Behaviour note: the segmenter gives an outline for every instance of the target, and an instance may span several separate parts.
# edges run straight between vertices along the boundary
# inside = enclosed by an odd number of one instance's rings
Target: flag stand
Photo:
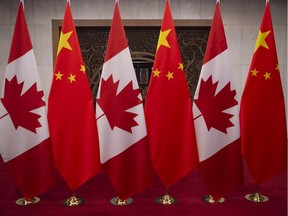
[[[38,203],[40,200],[40,198],[38,197],[34,197],[30,199],[22,198],[17,199],[15,202],[17,205],[23,205],[21,206],[32,205]]]
[[[213,204],[218,203],[222,203],[226,200],[222,197],[221,196],[218,200],[214,200],[213,196],[211,195],[205,195],[203,198],[203,199],[205,202]]]
[[[123,200],[118,197],[115,197],[111,199],[110,202],[111,204],[119,206],[122,206],[131,204],[133,201],[133,199],[132,198],[128,198],[124,200]]]
[[[73,192],[73,195],[70,197],[66,199],[62,202],[64,204],[62,205],[69,206],[78,206],[84,203],[84,199],[80,198],[75,196]]]
[[[156,203],[164,205],[169,205],[174,204],[178,201],[176,199],[172,197],[168,194],[167,189],[166,190],[166,194],[164,196],[160,197],[159,197],[155,199]]]
[[[259,191],[259,185],[257,184],[256,188],[256,192],[254,193],[245,195],[245,198],[250,201],[253,202],[266,202],[270,199],[266,196],[262,195]]]

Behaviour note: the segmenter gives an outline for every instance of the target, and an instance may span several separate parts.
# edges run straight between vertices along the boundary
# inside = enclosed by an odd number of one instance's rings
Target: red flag
[[[119,198],[124,200],[150,186],[152,181],[151,174],[151,169],[147,139],[146,125],[144,117],[144,113],[141,95],[137,81],[121,18],[118,1],[116,1],[112,23],[99,87],[96,103],[96,112],[99,135],[101,162],[106,170]]]
[[[158,42],[156,54],[145,103],[145,113],[147,124],[148,136],[152,163],[163,184],[168,187],[187,174],[195,168],[198,164],[198,158],[196,144],[195,132],[192,114],[192,105],[181,58],[179,48],[170,7],[169,1],[166,1],[166,5]]]
[[[56,166],[59,171],[67,183],[71,190],[75,190],[88,180],[96,175],[100,170],[99,148],[93,100],[84,64],[72,15],[69,1],[67,3],[62,28],[58,48],[56,62],[51,89],[49,97],[48,117],[51,134],[54,155]]]
[[[16,20],[8,63],[5,76],[0,106],[0,133],[1,141],[0,150],[4,161],[9,169],[11,170],[16,182],[25,198],[29,199],[51,188],[55,182],[53,158],[48,125],[43,91],[41,87],[36,61],[26,21],[22,2],[20,2]]]
[[[232,76],[229,57],[230,53],[227,45],[225,33],[220,10],[220,3],[217,2],[204,58],[203,64],[200,75],[194,98],[193,112],[195,117],[194,121],[195,125],[199,158],[200,163],[199,168],[208,189],[215,201],[242,186],[243,182],[243,171],[241,153],[240,126],[239,123],[239,106],[237,93],[235,89],[235,84],[237,80]]]
[[[245,87],[242,95],[240,115],[241,119],[241,134],[243,145],[242,149],[244,158],[253,177],[258,184],[278,174],[287,167],[287,136],[285,110],[284,99],[282,88],[278,61],[271,15],[270,10],[270,3],[267,2],[256,44]]]

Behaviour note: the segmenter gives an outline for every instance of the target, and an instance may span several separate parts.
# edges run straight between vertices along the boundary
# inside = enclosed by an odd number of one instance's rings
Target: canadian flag
[[[1,140],[0,151],[3,159],[7,166],[11,171],[22,193],[27,200],[51,188],[54,184],[55,179],[54,174],[54,166],[52,158],[52,150],[46,114],[44,95],[40,82],[37,66],[27,26],[22,1],[20,4],[16,20],[13,38],[1,96],[0,109],[0,134]]]
[[[199,165],[200,170],[209,190],[215,201],[240,187],[243,183],[243,173],[241,153],[240,131],[239,118],[239,105],[237,93],[235,89],[234,80],[229,62],[229,52],[226,40],[224,28],[220,11],[220,3],[217,2],[213,20],[210,32],[200,76],[194,98],[193,111],[199,157],[200,164]]]
[[[125,200],[134,194],[143,190],[151,185],[151,168],[148,149],[147,138],[146,125],[144,117],[144,111],[141,96],[125,34],[120,14],[118,1],[116,1],[112,23],[99,87],[96,103],[96,114],[99,137],[100,153],[100,160],[108,174],[117,194],[121,200]]]

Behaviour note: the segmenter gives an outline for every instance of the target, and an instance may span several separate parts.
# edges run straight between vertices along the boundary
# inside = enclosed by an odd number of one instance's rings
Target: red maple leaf
[[[131,128],[139,124],[133,119],[138,115],[127,111],[129,109],[143,102],[138,98],[139,93],[139,89],[133,89],[132,82],[131,80],[117,95],[117,90],[119,85],[119,81],[114,83],[112,75],[106,80],[102,79],[100,94],[100,98],[96,100],[99,106],[100,106],[107,118],[112,130],[115,126],[131,133],[132,132]]]
[[[35,82],[24,94],[21,95],[23,87],[24,82],[18,84],[16,76],[14,76],[10,81],[6,78],[5,83],[4,98],[1,98],[2,103],[6,109],[12,120],[13,124],[16,130],[20,126],[32,132],[36,133],[36,128],[41,127],[41,125],[38,120],[41,116],[37,114],[30,112],[35,109],[36,109],[45,105],[45,103],[42,99],[43,95],[44,95],[43,91],[37,91],[37,87]],[[3,118],[4,116],[0,117]]]
[[[234,106],[238,104],[237,100],[234,98],[236,94],[236,90],[230,90],[230,82],[215,95],[216,89],[219,81],[213,84],[212,79],[212,74],[205,82],[202,78],[200,86],[198,99],[193,100],[201,112],[204,118],[208,130],[210,130],[212,127],[224,133],[227,133],[227,128],[235,125],[229,120],[234,115],[223,112],[225,110]]]

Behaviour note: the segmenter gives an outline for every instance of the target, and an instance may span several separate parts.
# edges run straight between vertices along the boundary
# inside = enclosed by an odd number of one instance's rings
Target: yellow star
[[[57,80],[62,80],[63,73],[62,75],[59,70],[58,73],[55,73],[56,79]]]
[[[280,69],[279,64],[276,64],[276,68],[274,68],[280,72]]]
[[[76,81],[75,76],[77,75],[73,75],[71,73],[68,79],[70,80],[70,84],[71,83],[74,81],[75,82]]]
[[[252,76],[258,77],[257,76],[257,75],[259,71],[255,70],[257,69],[255,67],[252,71],[251,69]]]
[[[167,80],[174,79],[173,74],[175,73],[168,71],[168,74],[167,72],[166,77],[169,79]]]
[[[80,67],[80,72],[81,70],[84,74],[86,72],[86,68],[85,65],[80,65],[81,69]]]
[[[166,38],[167,38],[168,34],[170,33],[171,29],[169,29],[167,30],[162,32],[162,30],[160,30],[160,33],[157,46],[157,51],[161,45],[165,46],[169,48],[170,48],[170,46]]]
[[[179,68],[182,72],[184,69],[183,63],[179,63],[179,65],[178,70]]]
[[[256,52],[260,46],[262,46],[267,49],[269,49],[269,48],[265,40],[267,36],[268,36],[271,31],[267,31],[262,33],[263,32],[259,31],[255,47],[254,52]]]
[[[153,71],[153,77],[159,77],[161,72],[162,71],[157,70],[159,69],[157,67],[156,70]]]
[[[58,56],[59,52],[63,49],[61,48],[65,48],[71,50],[72,50],[72,49],[68,41],[68,40],[70,37],[73,31],[71,31],[67,33],[63,34],[62,30],[61,32],[59,42],[57,54]]]
[[[271,79],[270,75],[272,74],[267,72],[266,71],[265,75],[263,75],[265,78],[266,79],[264,80]]]

